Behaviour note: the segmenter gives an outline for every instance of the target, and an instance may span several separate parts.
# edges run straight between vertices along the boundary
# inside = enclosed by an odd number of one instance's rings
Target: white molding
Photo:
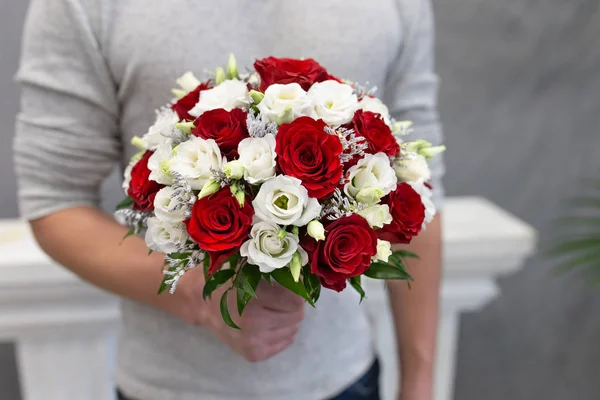
[[[24,400],[114,400],[112,372],[115,333],[119,323],[118,299],[89,285],[48,258],[39,248],[33,239],[26,223],[16,220],[0,221],[0,340],[15,341]],[[531,227],[482,198],[448,198],[443,213],[444,247],[444,280],[442,285],[440,331],[438,346],[439,358],[436,373],[436,400],[451,400],[460,312],[480,309],[500,292],[494,278],[516,271],[535,248],[535,232]],[[395,343],[388,301],[381,282],[364,280],[369,299],[364,303],[372,320],[383,369],[384,400],[392,399],[398,373],[395,357]]]

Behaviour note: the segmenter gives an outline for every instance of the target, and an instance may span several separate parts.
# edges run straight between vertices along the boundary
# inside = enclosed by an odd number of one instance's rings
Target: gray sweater
[[[314,57],[334,75],[379,87],[378,95],[387,103],[394,118],[413,120],[416,135],[439,145],[441,137],[436,108],[437,78],[433,71],[433,25],[429,0],[324,0],[284,1],[280,0],[160,1],[135,0],[33,0],[27,17],[18,79],[22,88],[22,105],[16,126],[15,155],[21,209],[24,218],[33,219],[76,205],[99,205],[99,187],[115,165],[122,166],[135,151],[129,143],[132,136],[142,135],[153,121],[154,110],[168,101],[175,78],[189,69],[198,75],[224,63],[229,52],[235,53],[240,65],[251,66],[254,59],[269,56]],[[352,289],[339,294],[325,290],[316,309],[309,308],[296,341],[289,349],[262,363],[251,364],[240,358],[204,329],[192,327],[163,312],[123,299],[123,324],[119,341],[117,381],[125,394],[139,400],[317,400],[336,395],[365,371],[374,359],[369,324]],[[439,157],[432,166],[436,202],[441,199],[443,163]]]

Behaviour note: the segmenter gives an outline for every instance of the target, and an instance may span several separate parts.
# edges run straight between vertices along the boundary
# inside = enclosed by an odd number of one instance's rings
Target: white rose
[[[170,161],[173,155],[172,147],[169,143],[165,142],[160,145],[150,157],[148,161],[148,168],[151,172],[150,173],[149,178],[160,184],[170,185],[174,182],[170,170]]]
[[[377,98],[366,96],[359,102],[359,106],[362,110],[380,114],[384,120],[384,121],[389,127],[390,123],[390,115],[388,107],[380,100]]]
[[[268,273],[276,269],[284,267],[290,263],[294,254],[297,251],[303,252],[306,256],[306,261],[303,265],[308,262],[308,258],[305,252],[299,245],[299,241],[298,237],[288,232],[280,235],[281,229],[276,223],[261,221],[254,224],[251,230],[250,239],[242,244],[240,251],[241,256],[246,257],[250,263],[258,266],[261,272]]]
[[[382,205],[378,204],[369,207],[357,213],[361,216],[366,219],[370,226],[376,228],[381,228],[385,225],[390,224],[393,220],[389,210],[389,206],[386,204]]]
[[[303,187],[300,180],[292,177],[280,175],[265,182],[261,187],[256,197],[252,203],[255,211],[255,216],[259,219],[285,225],[303,226],[320,214],[321,210],[321,206],[316,199],[309,197],[306,188]]]
[[[190,205],[187,201],[189,201],[189,195],[184,194],[178,195],[175,194],[175,189],[169,186],[166,186],[158,191],[154,200],[154,208],[155,216],[160,220],[165,222],[174,223],[181,222],[187,219],[189,213]]]
[[[431,199],[433,194],[433,192],[425,185],[425,181],[423,179],[419,179],[419,180],[407,183],[421,196],[422,203],[425,208],[425,217],[423,225],[425,229],[425,225],[432,221],[436,213],[436,208],[434,204]]]
[[[290,113],[285,122],[290,122],[301,116],[309,116],[313,114],[312,105],[311,101],[306,92],[302,89],[300,85],[295,82],[290,84],[274,84],[268,87],[264,93],[264,97],[257,106],[261,114],[266,116],[272,122],[277,122],[280,118],[284,117],[286,113]]]
[[[180,222],[175,224],[162,221],[154,217],[149,217],[147,221],[148,228],[145,235],[146,244],[151,250],[168,253],[178,252],[188,239],[188,234],[185,226],[186,225]]]
[[[342,125],[351,121],[355,112],[358,108],[358,101],[351,86],[332,80],[319,83],[316,83],[309,89],[308,94],[312,102],[315,111],[318,118],[322,119],[327,125],[336,126]]]
[[[266,180],[275,176],[276,159],[275,146],[276,141],[274,135],[268,134],[261,138],[254,138],[254,137],[243,139],[238,146],[239,160],[244,168],[244,176],[245,180],[252,184],[262,183]]]
[[[396,175],[400,181],[407,181],[405,182],[415,181],[421,179],[428,181],[431,177],[430,169],[426,160],[422,155],[412,153],[407,159],[399,160],[394,167]]]
[[[391,246],[390,242],[378,239],[377,240],[377,254],[373,257],[373,261],[379,261],[388,262],[389,258],[390,257],[392,253]]]
[[[172,132],[175,128],[175,124],[179,123],[179,117],[174,111],[169,108],[165,108],[158,112],[154,124],[149,128],[147,132],[142,138],[148,148],[153,150],[163,143],[169,142],[168,137],[171,136]]]
[[[221,155],[220,149],[213,139],[206,140],[198,137],[193,137],[187,141],[180,144],[174,150],[175,153],[170,162],[171,170],[180,174],[190,185],[193,190],[201,190],[204,185],[213,175],[211,168],[215,170],[221,170],[222,166],[226,161]]]
[[[395,173],[386,154],[382,153],[378,153],[374,155],[368,154],[349,170],[349,179],[344,188],[346,194],[362,203],[369,204],[373,204],[378,203],[381,198],[389,193],[396,188],[397,180]]]
[[[226,80],[214,88],[203,91],[199,101],[189,112],[190,115],[197,117],[206,111],[221,108],[230,111],[235,108],[244,108],[248,106],[250,102],[250,97],[245,83],[236,79]]]

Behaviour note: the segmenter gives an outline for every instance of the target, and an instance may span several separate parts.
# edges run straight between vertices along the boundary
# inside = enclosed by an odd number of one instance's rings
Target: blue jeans
[[[365,374],[349,387],[340,394],[329,400],[379,400],[379,363],[376,361]],[[118,400],[132,400],[134,399],[129,399],[120,393],[118,395]],[[311,398],[306,400],[312,400]]]

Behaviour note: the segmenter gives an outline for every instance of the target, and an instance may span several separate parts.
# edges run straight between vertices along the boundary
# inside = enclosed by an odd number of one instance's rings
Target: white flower
[[[276,122],[289,112],[291,120],[284,122],[289,122],[301,116],[309,116],[313,114],[312,105],[311,101],[306,92],[302,89],[300,85],[295,82],[290,84],[274,84],[268,87],[264,93],[264,97],[257,107],[261,114],[265,115],[271,122]]]
[[[128,195],[128,191],[131,179],[131,172],[136,163],[142,158],[144,153],[145,153],[145,150],[144,150],[133,155],[130,160],[124,171],[123,176],[122,188],[124,191],[126,195]]]
[[[175,154],[170,162],[171,170],[181,174],[184,179],[189,183],[192,189],[197,190],[201,190],[204,185],[213,175],[211,168],[215,170],[221,170],[222,166],[226,161],[221,155],[220,149],[213,139],[206,140],[198,137],[193,137],[187,141],[180,144],[174,150]]]
[[[362,110],[380,114],[384,120],[384,121],[389,127],[390,123],[390,115],[388,107],[380,100],[377,98],[366,96],[359,102],[359,106]]]
[[[175,223],[184,221],[188,216],[190,206],[188,202],[184,203],[181,200],[185,201],[189,200],[189,194],[182,194],[181,197],[175,194],[175,190],[170,186],[166,186],[158,191],[154,200],[154,208],[155,216],[160,220],[164,222]]]
[[[407,183],[421,196],[422,203],[425,208],[425,217],[423,225],[425,229],[425,225],[432,221],[435,216],[436,212],[436,208],[434,204],[431,199],[433,194],[433,192],[425,185],[425,181],[423,179],[419,179],[419,180]]]
[[[255,211],[255,216],[259,219],[285,225],[303,226],[320,214],[321,210],[321,206],[316,199],[309,197],[306,188],[303,187],[300,180],[296,178],[280,175],[265,182],[261,187],[256,197],[252,203]]]
[[[321,222],[317,220],[312,220],[314,221],[309,222],[307,226],[307,234],[313,238],[318,241],[321,240],[325,240],[325,232],[323,224]]]
[[[303,265],[308,262],[308,256],[304,250],[299,246],[299,241],[298,237],[288,232],[283,231],[277,224],[265,221],[261,221],[254,224],[251,231],[249,240],[243,243],[240,249],[241,256],[247,257],[250,263],[258,266],[261,272],[268,273],[276,269],[284,267],[290,263],[294,254],[299,251],[303,259]]]
[[[151,172],[150,173],[149,178],[160,184],[171,185],[173,182],[173,178],[170,171],[170,161],[173,155],[172,147],[168,142],[163,142],[150,157],[148,161],[148,168]]]
[[[183,97],[192,91],[202,83],[196,78],[192,72],[188,71],[178,78],[176,82],[180,89],[173,89],[173,93],[179,98]]]
[[[379,261],[388,262],[389,258],[390,257],[392,253],[391,246],[390,242],[378,239],[377,240],[377,254],[373,257],[373,261]]]
[[[346,194],[351,197],[362,203],[369,204],[377,204],[381,198],[389,193],[396,188],[397,180],[395,173],[386,154],[382,153],[378,153],[374,155],[368,154],[349,170],[349,178],[344,189]]]
[[[374,228],[381,228],[385,225],[390,224],[393,220],[389,210],[389,206],[386,204],[382,205],[378,204],[369,207],[357,213],[361,216],[366,219],[370,226]]]
[[[351,86],[332,80],[316,83],[309,89],[308,94],[313,104],[314,109],[318,118],[322,119],[327,125],[336,126],[342,125],[351,121],[355,112],[358,108],[358,101]]]
[[[399,180],[408,182],[422,179],[427,182],[431,177],[431,173],[427,162],[424,156],[413,153],[408,155],[406,159],[400,160],[395,164],[395,173]]]
[[[223,167],[223,171],[226,177],[228,178],[237,180],[242,178],[244,175],[244,167],[242,163],[238,160],[233,160],[226,163]]]
[[[145,235],[146,244],[151,250],[167,253],[171,253],[179,251],[186,242],[188,238],[188,234],[185,225],[180,222],[175,224],[162,221],[154,217],[149,217],[147,221],[148,228]]]
[[[247,138],[242,140],[238,146],[239,160],[244,168],[244,177],[246,181],[251,184],[261,183],[270,178],[275,176],[276,159],[275,146],[275,136],[268,134],[261,138]]]
[[[244,108],[248,106],[250,102],[250,97],[245,83],[236,79],[226,80],[214,88],[203,91],[199,101],[189,112],[190,115],[197,117],[206,111],[221,108],[230,111],[235,108]]]
[[[168,138],[175,128],[175,124],[179,122],[179,117],[174,111],[169,108],[164,108],[158,112],[154,124],[149,128],[147,132],[142,138],[148,148],[153,150],[163,143],[169,141]]]

